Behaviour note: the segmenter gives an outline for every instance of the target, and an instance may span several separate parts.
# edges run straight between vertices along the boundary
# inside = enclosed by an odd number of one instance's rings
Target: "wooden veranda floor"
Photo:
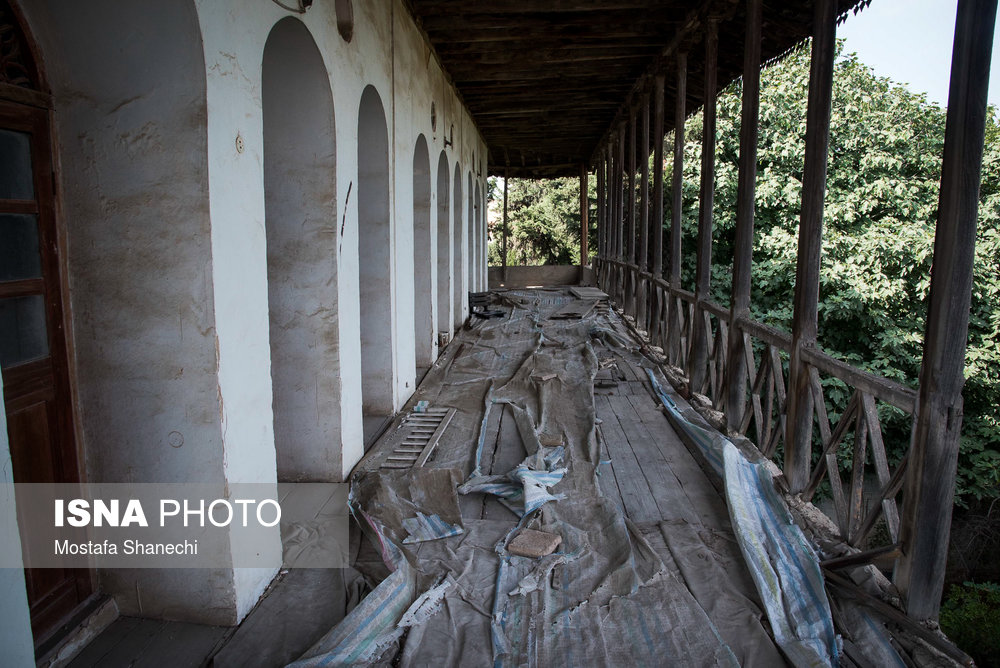
[[[374,541],[351,529],[352,568],[333,571],[292,569],[282,576],[238,629],[121,618],[99,637],[70,665],[278,666],[302,656],[328,657],[337,625],[367,591],[363,606],[385,592],[379,584],[401,569],[411,569],[416,594],[441,587],[441,606],[362,662],[408,665],[489,665],[500,664],[581,665],[612,662],[663,663],[668,652],[674,665],[785,666],[732,527],[722,480],[694,445],[681,439],[663,411],[648,374],[657,367],[618,315],[602,304],[588,310],[564,288],[547,290],[510,290],[494,295],[494,306],[505,314],[497,320],[472,319],[425,375],[414,396],[356,467],[352,479],[357,508],[379,535]],[[522,480],[524,471],[555,475],[544,504],[519,518],[517,498],[500,499],[476,483]],[[559,534],[563,542],[555,554],[537,561],[508,555],[505,542],[524,526]],[[418,401],[450,418],[422,465],[406,465],[415,435],[434,420],[411,412]],[[433,516],[427,527],[413,529],[413,516]],[[393,561],[389,541],[402,551]],[[589,607],[595,611],[592,620],[579,615]],[[560,455],[542,462],[532,454]],[[687,405],[668,388],[670,400]],[[857,665],[845,656],[840,665]]]

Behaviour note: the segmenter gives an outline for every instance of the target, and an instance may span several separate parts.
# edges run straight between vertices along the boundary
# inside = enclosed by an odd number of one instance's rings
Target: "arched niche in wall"
[[[481,228],[483,233],[482,248],[483,267],[481,272],[483,289],[489,289],[488,270],[489,236],[488,217],[489,213],[488,211],[489,203],[488,184],[485,180],[481,182],[482,202],[482,207],[480,212],[481,222]]]
[[[392,366],[391,249],[389,190],[389,150],[386,119],[383,103],[375,88],[369,85],[364,89],[359,107],[358,128],[358,200],[361,358],[362,384],[362,404],[367,426],[393,413]]]
[[[90,3],[61,0],[25,0],[18,3],[39,46],[52,91],[61,218],[67,242],[62,258],[68,271],[69,294],[78,431],[85,450],[87,479],[102,482],[221,482],[227,480],[226,454],[247,444],[224,440],[224,420],[239,421],[242,401],[221,404],[219,341],[234,334],[240,314],[214,300],[220,261],[213,256],[210,182],[228,177],[209,172],[207,85],[204,41],[194,0],[150,0],[139,3]],[[266,568],[238,576],[221,567],[180,571],[170,569],[102,570],[100,589],[116,598],[121,614],[159,616],[216,625],[234,625],[258,597]],[[266,371],[254,371],[239,398],[268,397]],[[273,456],[239,464],[265,480],[274,474]],[[246,269],[263,280],[263,252],[260,264]],[[204,550],[232,548],[210,539]],[[226,144],[236,161],[235,130]]]
[[[265,44],[262,67],[263,153],[270,345],[275,439],[278,480],[289,481],[310,480],[337,481],[342,477],[340,421],[340,368],[339,349],[334,110],[328,74],[311,35],[302,22],[289,16],[276,23]]]
[[[474,189],[471,170],[467,175],[467,249],[468,257],[466,265],[466,283],[469,291],[474,291],[477,289],[476,278],[476,272],[477,254],[475,250],[477,234],[473,200],[474,196]]]
[[[478,180],[475,185],[474,216],[474,222],[476,233],[476,242],[474,254],[475,260],[475,271],[473,277],[474,284],[477,291],[481,291],[485,289],[483,281],[483,271],[486,259],[484,238],[485,240],[485,230],[482,221],[482,215],[483,205],[480,185]]]
[[[464,322],[463,313],[463,292],[466,284],[463,269],[463,252],[464,248],[463,241],[463,188],[460,165],[456,163],[454,172],[453,193],[453,214],[454,218],[453,241],[453,326],[456,332]]]
[[[451,220],[450,191],[449,187],[450,173],[446,152],[442,150],[439,157],[437,175],[437,328],[439,332],[447,332],[451,330],[451,302],[452,298],[451,279]]]
[[[428,148],[425,137],[421,133],[418,137],[414,150],[413,165],[413,226],[415,363],[417,368],[426,368],[432,365],[434,358],[433,281],[431,218],[431,172]]]
[[[214,306],[212,301],[205,59],[195,3],[165,0],[110,5],[34,0],[20,3],[48,66],[54,106],[61,191],[61,215],[65,224],[79,412],[90,477],[107,483],[135,479],[151,482],[187,481],[197,476],[223,478],[219,416]],[[186,446],[172,449],[168,434],[182,433]]]

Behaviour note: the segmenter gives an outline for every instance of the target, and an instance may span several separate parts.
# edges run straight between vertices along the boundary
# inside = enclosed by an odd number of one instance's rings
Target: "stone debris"
[[[561,535],[530,529],[524,529],[511,540],[507,548],[511,554],[532,558],[536,558],[552,554],[561,543],[562,539]]]

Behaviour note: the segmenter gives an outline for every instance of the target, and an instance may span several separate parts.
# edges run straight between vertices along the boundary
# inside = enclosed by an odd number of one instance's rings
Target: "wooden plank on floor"
[[[501,418],[497,443],[490,471],[494,475],[505,474],[513,469],[528,456],[516,424],[512,409],[507,404],[502,405]]]
[[[120,617],[113,622],[78,654],[70,664],[70,668],[80,668],[97,665],[107,656],[111,656],[117,646],[125,641],[140,624],[143,620],[133,617]]]
[[[577,299],[570,302],[550,315],[548,319],[581,319],[590,314],[597,304],[597,300],[585,300]]]
[[[92,666],[127,666],[147,668],[167,665],[181,668],[202,666],[225,636],[230,632],[230,628],[187,623],[122,617],[117,620],[85,649],[68,665],[72,668],[88,668]]]
[[[354,572],[343,569],[295,568],[288,571],[265,596],[243,622],[233,636],[213,658],[212,668],[241,668],[247,666],[283,666],[297,659],[345,616],[351,581],[344,581]]]
[[[525,459],[527,455],[510,406],[505,404],[494,407],[494,411],[500,414],[499,430],[496,447],[489,471],[493,475],[503,475],[512,470]],[[483,508],[483,519],[496,520],[504,520],[517,519],[514,513],[498,501],[496,497],[488,495],[484,501]]]
[[[698,516],[689,500],[684,494],[681,484],[632,406],[629,397],[609,397],[609,404],[617,419],[653,496],[654,501],[663,519],[684,519],[697,522]]]
[[[178,668],[197,668],[203,665],[219,643],[231,632],[231,628],[173,622],[167,622],[149,645],[141,658],[130,665],[134,668],[158,668],[169,665]]]
[[[599,488],[603,496],[613,501],[616,506],[624,513],[625,510],[622,504],[622,500],[621,495],[612,465],[609,459],[605,459],[605,461],[600,462],[597,468],[597,479]],[[607,452],[603,454],[607,458]]]
[[[707,475],[705,471],[693,457],[657,404],[647,395],[637,394],[627,398],[643,423],[653,443],[660,451],[683,492],[690,500],[704,525],[722,528],[729,525],[728,512],[721,489],[715,485],[717,481]]]
[[[646,479],[622,429],[610,401],[618,397],[595,396],[595,404],[597,415],[602,421],[600,432],[607,449],[606,455],[611,461],[623,504],[629,517],[636,522],[648,522],[661,520],[661,514],[655,502]]]
[[[487,419],[486,435],[480,465],[481,471],[485,474],[489,474],[491,464],[496,452],[502,413],[503,405],[493,405]],[[459,494],[458,498],[461,517],[465,519],[482,519],[483,509],[482,494]],[[477,414],[477,420],[481,420],[481,414]]]
[[[596,299],[594,300],[608,299],[608,295],[600,289],[593,287],[574,286],[570,288],[570,292],[579,299]]]

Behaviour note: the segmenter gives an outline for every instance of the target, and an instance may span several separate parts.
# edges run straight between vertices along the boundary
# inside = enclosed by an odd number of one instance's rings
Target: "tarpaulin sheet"
[[[391,432],[355,472],[351,498],[358,517],[366,522],[392,572],[348,617],[310,650],[298,666],[390,663],[403,666],[589,666],[594,665],[773,666],[783,661],[759,611],[764,607],[785,658],[798,665],[836,665],[836,641],[814,555],[769,494],[770,480],[709,432],[690,426],[716,471],[727,479],[726,496],[734,525],[702,471],[698,480],[678,472],[679,486],[704,486],[700,493],[678,491],[693,507],[681,525],[665,521],[639,526],[629,521],[614,481],[597,484],[600,462],[615,461],[597,438],[593,380],[598,368],[626,356],[636,360],[638,348],[612,316],[595,311],[580,320],[551,320],[547,317],[573,299],[562,290],[506,291],[507,317],[477,322],[474,330],[460,331],[412,398],[457,411],[426,468],[398,472],[379,469],[378,450],[391,450]],[[556,553],[535,559],[511,555],[505,545],[524,527],[558,534],[562,540]],[[670,399],[658,388],[665,406]]]
[[[797,666],[839,666],[838,642],[817,556],[775,491],[771,474],[761,465],[749,462],[731,442],[720,434],[698,426],[683,416],[675,403],[664,391],[651,370],[647,370],[650,382],[674,421],[701,449],[707,461],[725,479],[725,493],[736,536],[759,593],[764,603],[776,640],[789,659]]]

